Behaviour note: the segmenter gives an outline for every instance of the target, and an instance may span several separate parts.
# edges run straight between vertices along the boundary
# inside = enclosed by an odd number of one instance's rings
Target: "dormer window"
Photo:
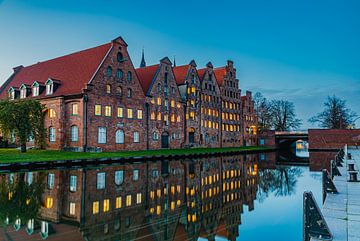
[[[10,100],[14,100],[15,98],[15,90],[12,86],[11,88],[9,88],[8,92],[8,96]]]
[[[33,85],[32,86],[32,96],[35,97],[39,95],[39,84],[35,81]]]
[[[22,86],[21,84],[20,91],[20,99],[23,99],[27,97],[27,87],[23,84]]]
[[[54,85],[52,80],[50,78],[46,83],[46,95],[50,95],[53,94],[53,89],[54,89],[53,87]]]

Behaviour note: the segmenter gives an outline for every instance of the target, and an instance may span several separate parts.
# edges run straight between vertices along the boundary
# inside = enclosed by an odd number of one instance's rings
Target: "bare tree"
[[[272,119],[273,128],[277,131],[288,131],[290,130],[299,128],[301,125],[301,120],[297,118],[296,117],[294,104],[292,102],[285,100],[272,100],[270,103],[270,112]]]
[[[270,107],[269,103],[265,97],[259,92],[256,92],[254,96],[254,107],[256,115],[258,119],[258,131],[260,132],[264,130],[268,130],[271,128],[272,124],[272,120],[270,112]]]
[[[324,104],[324,111],[310,118],[308,122],[315,123],[319,123],[320,127],[331,129],[344,129],[351,128],[354,123],[354,120],[357,116],[357,114],[346,107],[346,101],[339,98],[334,95],[332,97],[330,96],[327,97],[327,101]]]

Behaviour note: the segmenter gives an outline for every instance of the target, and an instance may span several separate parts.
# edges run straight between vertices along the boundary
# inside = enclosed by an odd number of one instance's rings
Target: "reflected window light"
[[[179,207],[181,205],[181,201],[179,200],[177,200],[177,206]]]
[[[126,205],[127,207],[131,206],[132,202],[132,198],[131,195],[127,195],[126,198]]]
[[[53,204],[53,198],[49,197],[47,197],[46,200],[46,208],[48,209],[52,208]]]
[[[157,205],[156,210],[156,214],[159,215],[161,214],[161,206],[159,205]]]
[[[181,186],[179,185],[177,185],[177,192],[180,193],[181,191]]]
[[[118,197],[116,197],[116,201],[115,205],[116,203],[115,208],[118,209],[122,207],[122,197],[120,196]]]
[[[173,210],[175,209],[175,201],[172,201],[171,204],[171,208],[170,206],[171,210]]]
[[[103,205],[103,211],[104,213],[109,211],[110,206],[109,199],[105,199],[103,202],[104,207]]]

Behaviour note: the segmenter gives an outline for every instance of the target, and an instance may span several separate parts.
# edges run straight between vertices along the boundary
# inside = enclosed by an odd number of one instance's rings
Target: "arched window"
[[[158,83],[157,88],[158,91],[161,91],[161,85],[162,84]]]
[[[130,81],[132,80],[132,73],[129,71],[128,70],[127,76],[127,80]]]
[[[112,77],[112,68],[109,66],[108,68],[107,66],[106,75],[110,77],[111,75]]]
[[[154,139],[152,140],[158,140],[159,138],[159,136],[157,132],[153,132],[152,138]]]
[[[117,60],[118,62],[122,62],[123,60],[123,56],[121,52],[118,52],[117,55]]]
[[[55,127],[49,127],[49,141],[51,142],[55,142],[56,140],[56,131]]]
[[[128,90],[127,97],[130,98],[132,97],[132,91],[129,87]]]
[[[76,142],[78,141],[78,127],[75,125],[71,127],[71,141]]]
[[[46,83],[46,95],[50,95],[53,94],[53,89],[54,89],[53,85],[54,87],[53,81],[49,79]]]
[[[106,92],[107,94],[111,94],[111,86],[112,85],[108,84],[106,86]]]
[[[120,69],[118,69],[117,72],[116,76],[118,77],[116,78],[122,79],[123,77],[123,71]]]
[[[116,89],[116,93],[120,96],[122,96],[122,89],[119,85]]]
[[[116,144],[124,144],[124,136],[125,138],[124,134],[124,131],[122,130],[117,130],[116,133]]]

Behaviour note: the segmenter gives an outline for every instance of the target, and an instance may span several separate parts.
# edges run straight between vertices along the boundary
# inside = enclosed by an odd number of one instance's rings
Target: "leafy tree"
[[[0,101],[0,128],[8,137],[12,133],[17,137],[20,143],[21,152],[26,152],[26,142],[30,137],[34,137],[36,142],[37,146],[42,147],[44,146],[46,134],[46,131],[44,127],[44,107],[39,101],[31,99],[23,99],[21,100],[4,100]]]
[[[269,130],[272,126],[272,119],[270,111],[270,105],[266,98],[259,92],[256,92],[254,96],[254,107],[256,115],[258,119],[258,131],[261,132],[264,130]]]
[[[37,217],[39,210],[41,206],[41,197],[43,193],[45,185],[44,184],[44,173],[38,173],[31,184],[25,182],[25,177],[24,173],[18,173],[14,175],[15,177],[13,182],[7,180],[8,175],[2,174],[0,177],[0,226],[9,224],[14,223],[16,219],[20,219],[22,223],[26,223],[29,220]]]
[[[332,97],[330,96],[327,97],[327,101],[324,104],[324,108],[323,112],[317,114],[309,119],[309,122],[314,123],[319,123],[320,127],[331,129],[344,129],[351,128],[357,115],[357,114],[346,107],[346,101],[339,98],[334,95]]]
[[[299,128],[301,125],[301,120],[297,118],[296,117],[294,104],[292,102],[285,100],[272,100],[270,103],[270,113],[272,120],[272,124],[273,128],[277,131],[286,131]]]

